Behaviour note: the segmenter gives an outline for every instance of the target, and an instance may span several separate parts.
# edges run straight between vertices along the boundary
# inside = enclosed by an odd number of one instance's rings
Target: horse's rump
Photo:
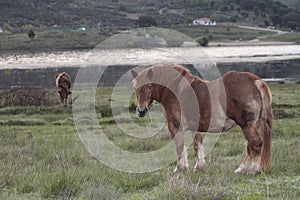
[[[66,106],[67,102],[67,99],[69,94],[71,94],[70,87],[71,89],[71,80],[69,76],[66,72],[62,72],[62,73],[56,75],[56,87],[58,92],[60,96],[61,103],[65,104]]]

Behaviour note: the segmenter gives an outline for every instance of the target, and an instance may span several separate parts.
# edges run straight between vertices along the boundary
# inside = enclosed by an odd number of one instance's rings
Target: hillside
[[[193,19],[201,17],[209,17],[218,22],[234,22],[259,25],[264,25],[288,26],[283,20],[289,13],[293,13],[293,16],[289,16],[288,19],[296,30],[300,28],[300,12],[281,3],[270,0],[255,0],[251,1],[243,0],[182,0],[167,0],[163,1],[159,0],[146,1],[138,0],[125,0],[121,1],[117,0],[44,0],[29,0],[25,1],[21,0],[15,0],[13,1],[1,1],[0,24],[8,23],[13,27],[21,27],[29,24],[38,27],[58,25],[89,25],[96,26],[99,22],[103,28],[119,27],[129,28],[136,27],[136,21],[140,15],[148,15],[153,17],[157,22],[158,26],[162,26],[167,27],[172,25],[185,24],[191,23]]]
[[[299,12],[300,10],[300,1],[298,0],[277,0],[280,2],[283,4],[284,4],[292,8],[294,8],[298,10]]]

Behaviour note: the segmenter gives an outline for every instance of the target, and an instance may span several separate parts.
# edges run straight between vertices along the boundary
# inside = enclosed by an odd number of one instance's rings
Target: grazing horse
[[[69,94],[71,94],[70,87],[71,89],[71,80],[69,76],[66,72],[61,72],[63,73],[56,74],[56,87],[58,92],[60,96],[61,103],[65,105],[67,105],[67,99]]]
[[[150,109],[151,104],[154,100],[160,103],[168,124],[168,128],[175,142],[178,159],[177,165],[174,171],[184,171],[188,169],[188,163],[186,150],[184,146],[183,135],[186,130],[190,130],[194,132],[193,137],[194,149],[197,155],[194,170],[197,171],[203,169],[206,163],[203,145],[203,138],[201,132],[219,132],[226,131],[236,125],[240,126],[243,133],[248,142],[247,149],[247,154],[243,162],[235,172],[238,173],[258,173],[262,171],[266,172],[269,168],[271,154],[270,150],[271,146],[272,127],[271,94],[269,89],[265,82],[255,75],[247,72],[228,72],[214,81],[205,81],[196,76],[192,75],[189,70],[180,65],[155,65],[138,73],[132,69],[131,73],[133,78],[133,85],[136,95],[137,111],[138,117],[144,117]]]

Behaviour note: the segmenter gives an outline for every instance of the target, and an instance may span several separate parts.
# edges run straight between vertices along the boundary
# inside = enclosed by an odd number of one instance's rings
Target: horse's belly
[[[236,123],[234,121],[227,117],[220,117],[218,118],[213,118],[212,117],[211,122],[207,130],[205,131],[213,133],[226,131],[236,126]]]

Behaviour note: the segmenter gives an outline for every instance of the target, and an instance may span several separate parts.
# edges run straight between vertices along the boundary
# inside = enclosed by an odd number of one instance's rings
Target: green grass
[[[282,41],[291,42],[298,42],[299,44],[300,40],[300,34],[298,33],[294,33],[296,34],[286,34],[276,35],[271,38],[274,40]]]
[[[43,51],[52,50],[81,49],[88,49],[93,48],[105,39],[107,38],[107,35],[99,34],[96,29],[92,29],[88,31],[74,30],[66,30],[62,31],[58,30],[38,31],[34,32],[36,33],[35,38],[31,39],[27,36],[27,33],[7,34],[0,34],[0,44],[1,42],[0,50],[11,51],[17,52],[20,51],[28,51],[33,50],[31,51],[39,50]]]
[[[58,30],[36,31],[36,35],[34,39],[31,40],[27,35],[27,33],[7,34],[0,34],[0,50],[17,52],[22,51],[36,51],[40,50],[43,51],[64,50],[68,49],[72,50],[81,49],[92,49],[106,39],[111,36],[105,32],[99,34],[94,27],[93,29],[85,31],[77,30]],[[205,36],[209,37],[211,41],[225,42],[237,40],[252,40],[258,37],[265,36],[270,40],[281,41],[299,42],[299,34],[287,34],[275,36],[273,38],[274,32],[254,30],[239,28],[235,26],[224,25],[224,26],[207,27],[205,26],[174,26],[170,28],[182,33],[196,40],[203,38]]]
[[[204,36],[208,36],[212,37],[212,41],[224,41],[245,40],[252,40],[258,37],[265,36],[269,36],[273,35],[273,33],[268,31],[262,31],[246,29],[241,28],[234,26],[209,26],[211,27],[203,26],[177,26],[179,27],[174,27],[175,30],[183,33],[197,40],[198,39],[202,38]]]
[[[287,114],[279,117],[275,114],[272,150],[272,162],[270,172],[266,174],[254,175],[238,175],[233,172],[243,160],[246,150],[246,141],[239,128],[237,127],[228,132],[222,134],[215,147],[206,158],[207,164],[205,171],[196,173],[191,170],[195,162],[195,156],[192,148],[188,148],[190,171],[183,173],[173,174],[176,163],[172,163],[163,169],[149,173],[134,174],[117,171],[102,164],[90,155],[79,138],[73,120],[71,108],[60,106],[37,107],[37,106],[7,107],[0,109],[0,199],[7,199],[107,199],[252,199],[300,199],[300,139],[299,124],[300,118],[299,114],[300,110],[299,100],[300,96],[300,89],[298,84],[270,84],[273,97],[273,109],[282,109]],[[157,149],[171,141],[170,137],[166,130],[148,139],[140,139],[127,136],[114,122],[112,116],[102,118],[99,110],[99,122],[110,140],[123,149],[134,152],[148,152]],[[108,105],[111,88],[99,89],[98,95],[103,99],[103,103]],[[147,119],[141,123],[137,118],[135,122],[143,125],[148,124]],[[123,119],[125,126],[127,119]],[[122,114],[116,117],[122,118]]]

